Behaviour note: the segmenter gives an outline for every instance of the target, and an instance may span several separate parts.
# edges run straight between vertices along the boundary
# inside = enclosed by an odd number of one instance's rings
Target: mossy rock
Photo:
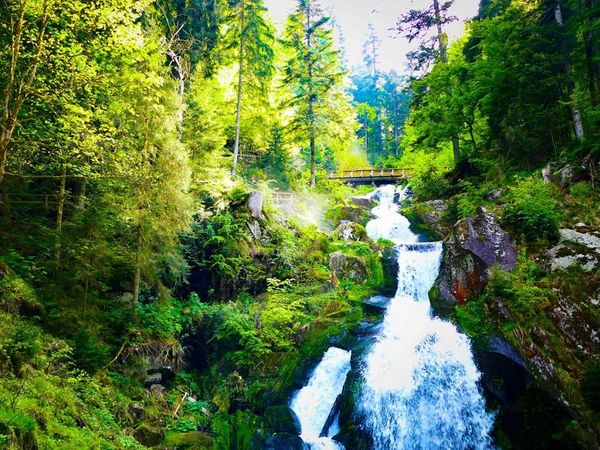
[[[214,439],[205,433],[197,431],[191,431],[193,432],[181,433],[177,433],[169,434],[165,440],[165,444],[170,447],[177,447],[178,449],[193,450],[216,450]]]
[[[160,428],[144,424],[143,424],[134,431],[134,436],[137,441],[141,444],[148,447],[154,447],[159,445],[163,441],[164,437],[164,430]]]
[[[301,425],[299,419],[294,411],[288,406],[280,405],[282,406],[274,406],[266,408],[264,415],[264,418],[266,427],[276,432],[288,433],[295,435],[299,435],[301,431]]]

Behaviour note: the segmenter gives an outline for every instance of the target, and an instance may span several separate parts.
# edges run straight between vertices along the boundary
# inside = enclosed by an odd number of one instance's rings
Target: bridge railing
[[[411,168],[380,169],[378,168],[370,168],[368,169],[359,169],[347,171],[335,172],[331,172],[327,175],[329,179],[344,179],[379,178],[408,178],[412,176],[415,171]]]

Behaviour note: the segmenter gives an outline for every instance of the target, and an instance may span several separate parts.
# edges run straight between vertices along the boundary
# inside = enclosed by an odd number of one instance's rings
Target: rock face
[[[330,255],[329,267],[333,274],[339,279],[346,279],[361,283],[367,280],[368,276],[368,270],[364,261],[362,258],[345,254],[339,251]]]
[[[452,232],[444,242],[443,260],[439,278],[433,291],[432,300],[435,308],[441,311],[451,311],[457,303],[463,303],[479,294],[486,284],[493,266],[498,265],[505,270],[511,270],[515,268],[517,259],[517,253],[515,242],[497,223],[494,215],[480,209],[477,216],[459,221],[454,227]]]
[[[301,431],[301,425],[299,419],[292,409],[287,406],[273,406],[266,409],[264,414],[265,424],[267,428],[276,432],[287,433],[294,435],[299,435]]]
[[[388,247],[383,250],[381,259],[384,275],[384,283],[381,288],[381,292],[383,295],[391,297],[395,295],[398,288],[398,269],[399,271],[398,260],[399,254],[395,247]]]
[[[596,230],[589,230],[582,226],[580,230],[560,229],[560,240],[557,246],[553,247],[546,254],[548,268],[553,271],[561,271],[576,267],[586,272],[590,272],[600,265],[600,231]]]
[[[248,202],[248,209],[251,215],[254,219],[259,220],[263,219],[263,213],[262,215],[263,205],[263,198],[262,193],[258,191],[254,191],[249,195]]]

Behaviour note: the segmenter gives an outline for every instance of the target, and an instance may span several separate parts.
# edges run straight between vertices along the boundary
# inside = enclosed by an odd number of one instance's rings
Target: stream
[[[458,331],[453,324],[432,316],[428,294],[438,275],[442,250],[441,242],[420,242],[419,236],[410,231],[410,222],[399,213],[399,202],[405,198],[405,191],[391,186],[382,186],[369,195],[379,203],[372,211],[374,217],[367,225],[367,234],[374,239],[385,238],[395,243],[398,256],[398,288],[395,296],[388,303],[382,326],[359,368],[362,382],[354,417],[357,424],[370,438],[370,447],[376,450],[407,449],[492,449],[493,445],[490,435],[495,416],[485,410],[485,402],[478,385],[480,374],[474,362],[469,339]],[[343,445],[334,439],[339,430],[337,420],[330,417],[337,398],[341,395],[350,367],[351,352],[333,347],[327,352],[312,374],[308,384],[295,394],[290,405],[300,420],[302,431],[301,436],[309,449],[344,449]]]

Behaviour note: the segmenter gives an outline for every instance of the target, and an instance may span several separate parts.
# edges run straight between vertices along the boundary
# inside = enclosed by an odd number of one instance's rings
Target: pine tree
[[[244,96],[258,98],[268,104],[268,89],[274,73],[274,31],[272,26],[266,18],[266,10],[262,0],[238,0],[232,5],[233,11],[230,19],[233,24],[228,38],[229,42],[237,44],[237,64],[238,72],[236,90],[237,99],[236,110],[235,136],[232,169],[232,175],[236,175],[240,146],[242,113]]]
[[[339,52],[335,49],[328,17],[324,15],[318,0],[299,0],[296,8],[288,18],[285,34],[285,40],[293,55],[287,62],[285,69],[284,81],[292,93],[290,105],[294,108],[293,128],[303,136],[308,137],[310,152],[310,186],[316,186],[316,142],[318,133],[326,133],[325,120],[325,111],[328,106],[328,96],[339,81],[343,75],[339,61]]]

